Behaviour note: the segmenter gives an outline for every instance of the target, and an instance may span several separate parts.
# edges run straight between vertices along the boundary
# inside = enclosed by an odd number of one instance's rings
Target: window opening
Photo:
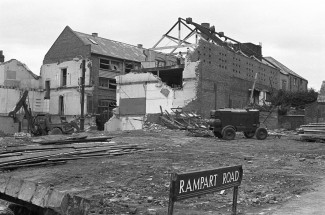
[[[50,99],[50,80],[46,80],[48,81],[45,81],[45,94],[44,99]]]
[[[61,94],[61,96],[59,96],[59,115],[64,115],[64,98]]]
[[[61,86],[66,86],[67,84],[67,68],[63,68],[62,70],[61,68]]]

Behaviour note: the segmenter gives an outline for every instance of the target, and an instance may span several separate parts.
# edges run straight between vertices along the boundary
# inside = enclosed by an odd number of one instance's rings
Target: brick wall
[[[60,62],[73,59],[74,58],[79,55],[79,56],[88,57],[90,56],[90,49],[91,49],[90,45],[84,45],[84,44],[74,33],[71,29],[67,26],[59,36],[47,53],[44,58],[43,63],[44,64],[48,64],[58,62]]]
[[[271,91],[270,84],[277,89],[279,81],[279,71],[273,68],[252,59],[227,50],[224,48],[201,40],[197,48],[190,57],[191,61],[201,60],[195,72],[199,80],[197,90],[197,99],[188,104],[185,108],[187,110],[195,111],[207,118],[211,109],[228,107],[239,108],[244,107],[248,104],[250,92],[249,89],[251,89],[253,84],[255,73],[258,73],[256,85],[256,88]]]

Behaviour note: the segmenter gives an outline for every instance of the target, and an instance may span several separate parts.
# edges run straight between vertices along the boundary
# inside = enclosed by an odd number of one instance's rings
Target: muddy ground
[[[265,140],[247,139],[238,133],[235,140],[229,141],[220,140],[214,137],[195,137],[186,131],[163,129],[157,129],[150,131],[137,131],[108,133],[116,137],[112,140],[119,144],[141,144],[151,150],[113,157],[93,158],[71,161],[63,165],[47,167],[27,168],[14,170],[15,175],[39,174],[46,175],[44,180],[61,189],[73,187],[80,190],[80,194],[92,200],[90,214],[167,214],[170,174],[174,172],[182,172],[207,169],[235,165],[243,165],[244,174],[242,184],[239,188],[238,205],[238,214],[260,214],[269,212],[294,198],[298,197],[302,194],[314,190],[325,177],[325,143],[299,141],[299,136],[290,134],[281,138],[269,137]],[[199,197],[176,202],[173,214],[231,214],[232,190],[228,189],[223,193],[218,192]],[[7,137],[0,138],[2,147],[8,144],[18,143],[23,140],[15,140]],[[98,132],[89,135],[93,136],[107,134]]]

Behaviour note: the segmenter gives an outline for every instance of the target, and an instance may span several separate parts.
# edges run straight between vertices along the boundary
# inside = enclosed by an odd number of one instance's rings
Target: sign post
[[[215,169],[206,170],[194,172],[190,172],[178,174],[176,173],[172,173],[171,177],[169,198],[168,215],[173,215],[174,202],[218,191],[234,187],[233,196],[233,202],[232,211],[233,215],[236,215],[237,207],[238,186],[241,184],[243,173],[242,166],[240,165],[238,166],[234,166]]]

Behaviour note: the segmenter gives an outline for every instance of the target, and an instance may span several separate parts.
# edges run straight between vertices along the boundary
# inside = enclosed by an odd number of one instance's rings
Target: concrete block
[[[51,209],[61,214],[66,214],[67,209],[68,211],[69,197],[71,197],[64,192],[62,192],[57,190],[53,190],[50,195],[47,203],[46,207]]]
[[[12,177],[11,177],[7,185],[5,190],[5,194],[6,194],[12,197],[17,198],[18,196],[18,194],[23,183],[23,180],[18,178]]]
[[[5,189],[10,179],[10,176],[1,176],[0,179],[0,193],[4,193],[5,191]]]
[[[70,214],[72,215],[76,214],[80,215],[84,215],[88,214],[88,213],[90,206],[90,200],[87,199],[79,196],[71,196],[71,200],[69,204],[68,210],[66,214]]]
[[[32,203],[41,207],[43,207],[48,204],[47,203],[50,195],[52,191],[52,188],[43,186],[44,185],[38,185],[36,188],[36,190],[33,197],[31,201]]]
[[[18,196],[18,198],[27,202],[30,202],[32,198],[33,197],[36,190],[37,185],[33,182],[29,181],[24,181],[20,189]]]

